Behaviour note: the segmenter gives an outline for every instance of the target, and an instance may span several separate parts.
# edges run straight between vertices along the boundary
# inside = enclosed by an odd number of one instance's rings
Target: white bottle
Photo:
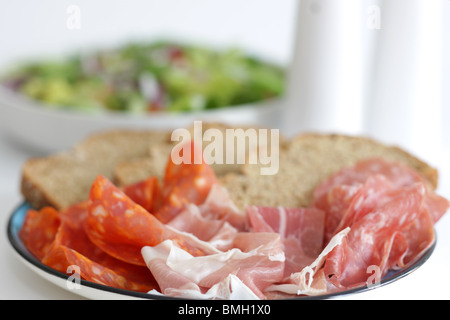
[[[441,1],[437,0],[430,1],[424,0],[383,0],[381,10],[382,20],[376,52],[371,95],[369,99],[365,129],[368,134],[387,143],[398,145],[424,157],[435,149],[440,147],[442,123],[441,121],[442,105],[441,71],[442,67],[442,38]]]
[[[360,1],[338,0],[301,0],[298,9],[295,51],[289,77],[287,92],[285,98],[284,126],[287,133],[292,134],[304,131],[317,131],[351,133],[357,133],[361,132],[363,98],[365,93],[365,70],[367,61],[364,55],[366,43],[362,35],[365,30],[365,13],[364,6],[365,0]]]

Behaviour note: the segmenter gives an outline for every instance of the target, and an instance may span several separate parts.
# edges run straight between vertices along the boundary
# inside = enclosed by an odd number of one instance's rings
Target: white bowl
[[[157,114],[137,115],[111,112],[95,115],[60,109],[50,109],[39,103],[4,88],[0,87],[0,127],[5,135],[24,147],[43,153],[55,152],[67,149],[90,134],[100,131],[111,129],[167,129],[171,130],[192,125],[194,120],[217,121],[234,125],[258,125],[279,128],[281,119],[282,105],[281,99],[273,99],[254,104],[228,107],[215,110],[177,114],[161,113]]]

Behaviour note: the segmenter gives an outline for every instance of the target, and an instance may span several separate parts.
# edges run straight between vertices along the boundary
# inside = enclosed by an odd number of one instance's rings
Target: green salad
[[[118,48],[71,56],[61,61],[43,61],[22,65],[2,78],[1,85],[40,102],[49,107],[58,108],[69,108],[95,112],[105,110],[138,113],[156,112],[160,111],[179,112],[214,109],[251,103],[279,96],[283,93],[285,84],[285,74],[284,69],[244,54],[241,50],[233,49],[220,51],[198,46],[190,46],[169,42],[137,43],[125,45]]]

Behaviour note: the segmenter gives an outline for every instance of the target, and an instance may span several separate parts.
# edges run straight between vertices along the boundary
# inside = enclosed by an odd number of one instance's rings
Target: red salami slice
[[[409,186],[417,182],[425,183],[424,178],[408,166],[400,163],[388,161],[381,158],[373,158],[361,161],[352,166],[340,170],[324,181],[315,189],[314,195],[314,199],[318,199],[326,196],[331,189],[336,186],[349,185],[356,185],[365,183],[368,178],[373,175],[383,175],[387,179],[393,183],[395,187],[400,187]]]
[[[75,266],[80,273],[83,279],[119,288],[145,292],[157,288],[157,285],[153,277],[147,268],[133,265],[114,258],[99,248],[91,242],[84,231],[84,223],[87,216],[87,201],[71,207],[60,214],[61,222],[50,248],[42,259],[43,263],[63,273],[68,273],[68,266]]]
[[[202,250],[197,247],[162,223],[156,218],[134,202],[108,180],[104,176],[99,176],[94,183],[91,189],[88,213],[85,225],[85,231],[91,241],[100,248],[117,259],[136,265],[145,266],[141,253],[141,248],[145,246],[154,246],[165,240],[169,239],[173,240],[181,247],[195,256],[203,254]]]
[[[202,150],[192,140],[180,146],[182,152],[191,152],[187,158],[185,155],[183,162],[176,164],[171,156],[168,162],[165,173],[162,190],[162,207],[156,215],[159,220],[166,223],[180,213],[187,204],[194,204],[199,205],[203,203],[207,197],[210,191],[212,186],[218,182],[213,169],[206,163],[202,157]],[[200,158],[199,162],[196,158]]]
[[[347,238],[328,255],[324,269],[327,279],[338,288],[346,288],[363,284],[375,270],[381,277],[390,269],[403,268],[421,256],[423,252],[431,246],[435,239],[433,226],[449,208],[449,201],[435,194],[427,182],[418,174],[407,166],[379,159],[368,159],[334,174],[317,188],[313,205],[326,211],[326,241],[339,231],[347,227],[351,229]]]
[[[346,168],[336,173],[319,185],[314,193],[314,197],[313,206],[321,209],[327,212],[326,222],[325,241],[329,240],[334,234],[349,225],[353,219],[368,212],[381,201],[386,201],[392,197],[400,189],[418,183],[424,186],[425,192],[424,204],[435,223],[443,216],[450,206],[449,201],[434,192],[424,178],[409,167],[405,165],[376,158],[362,161],[351,167]],[[356,213],[356,217],[351,216]]]
[[[89,206],[88,200],[80,203],[73,205],[66,209],[59,212],[60,217],[63,222],[68,224],[74,229],[82,231],[84,234],[83,228],[88,212],[88,204]]]
[[[445,198],[435,193],[428,189],[427,190],[427,195],[425,199],[425,205],[428,210],[433,222],[433,223],[437,223],[445,213],[446,213],[450,206],[450,201]]]
[[[331,189],[325,199],[319,199],[314,205],[323,210],[327,213],[325,231],[325,242],[327,243],[335,234],[349,226],[356,220],[368,213],[383,202],[391,198],[388,193],[395,190],[390,182],[383,175],[373,175],[368,178],[364,184],[347,185],[341,186],[336,186]]]
[[[56,245],[62,245],[74,250],[91,259],[97,257],[97,262],[100,262],[107,254],[90,241],[84,230],[84,223],[87,217],[87,206],[83,205],[81,206],[73,206],[61,214],[63,221],[58,231],[55,241]]]
[[[136,203],[140,205],[149,212],[153,214],[159,210],[160,204],[160,194],[161,192],[158,180],[156,177],[151,177],[147,179],[124,187],[123,191],[128,196]]]
[[[62,247],[59,242],[54,241],[46,254],[42,259],[41,262],[46,265],[64,274],[66,273],[70,265],[71,265],[68,260]]]
[[[370,267],[377,268],[380,275],[384,276],[392,265],[398,265],[408,253],[409,247],[407,239],[411,227],[418,222],[421,217],[425,191],[421,184],[416,184],[411,187],[405,187],[396,197],[355,221],[351,225],[351,230],[343,242],[332,250],[325,261],[324,270],[330,282],[339,288],[346,288],[358,285],[364,285],[368,278]],[[425,236],[421,237],[426,241],[414,247],[429,247],[431,238]],[[421,228],[420,232],[430,233],[428,228]]]
[[[337,228],[341,223],[343,218],[353,199],[361,188],[359,184],[357,185],[349,185],[335,186],[329,190],[326,196],[318,199],[313,203],[313,207],[320,209],[326,213],[324,231],[324,243],[328,243],[328,242],[336,232]]]
[[[104,285],[122,289],[143,292],[147,292],[150,290],[159,288],[150,272],[144,268],[136,268],[136,266],[128,265],[123,269],[119,268],[114,271],[103,264],[95,262],[76,251],[63,245],[54,245],[52,249],[48,253],[43,262],[53,268],[69,275],[73,275],[73,272],[77,272],[82,279]]]
[[[65,254],[67,258],[70,265],[79,266],[80,276],[89,281],[102,284],[107,286],[121,288],[128,290],[142,291],[146,291],[148,288],[142,288],[140,284],[133,283],[124,277],[107,268],[100,264],[96,263],[92,261],[75,251],[64,247],[61,247]]]
[[[393,269],[403,268],[412,263],[422,256],[423,253],[434,243],[435,239],[434,224],[431,215],[428,213],[426,208],[422,208],[419,217],[412,223],[401,230],[401,239],[399,236],[398,242],[402,241],[402,245],[406,248],[401,254],[394,255],[390,260],[390,267]],[[401,244],[396,246],[401,247]]]
[[[61,222],[58,212],[54,208],[47,207],[37,211],[32,209],[27,212],[23,226],[19,232],[19,235],[24,244],[33,255],[40,260],[45,256],[51,246],[56,235]]]

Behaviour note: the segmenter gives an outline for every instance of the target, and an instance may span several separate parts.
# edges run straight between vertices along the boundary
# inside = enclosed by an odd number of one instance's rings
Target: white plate
[[[22,242],[18,234],[23,224],[27,211],[31,207],[26,203],[22,203],[11,215],[8,223],[7,232],[9,241],[16,255],[25,265],[42,277],[60,287],[71,292],[90,299],[104,300],[123,299],[149,299],[156,300],[167,299],[172,300],[177,299],[163,296],[125,290],[110,287],[84,280],[80,280],[80,284],[79,288],[71,288],[69,282],[71,282],[70,275],[64,274],[53,269],[43,264],[30,253]],[[375,289],[391,283],[408,275],[426,262],[433,252],[436,245],[436,240],[433,245],[413,264],[400,270],[389,272],[382,280],[379,284],[370,287],[364,286],[345,291],[318,296],[305,296],[293,298],[295,300],[320,299],[330,299]]]
[[[94,115],[73,111],[58,109],[49,109],[39,103],[4,88],[0,87],[0,129],[8,136],[24,146],[43,152],[54,152],[69,148],[92,133],[115,128],[130,129],[172,129],[186,127],[192,125],[194,120],[217,121],[234,125],[258,125],[279,128],[283,106],[282,99],[274,99],[254,104],[235,106],[200,112],[193,112],[178,114],[163,113],[159,114],[135,115],[112,112]]]

